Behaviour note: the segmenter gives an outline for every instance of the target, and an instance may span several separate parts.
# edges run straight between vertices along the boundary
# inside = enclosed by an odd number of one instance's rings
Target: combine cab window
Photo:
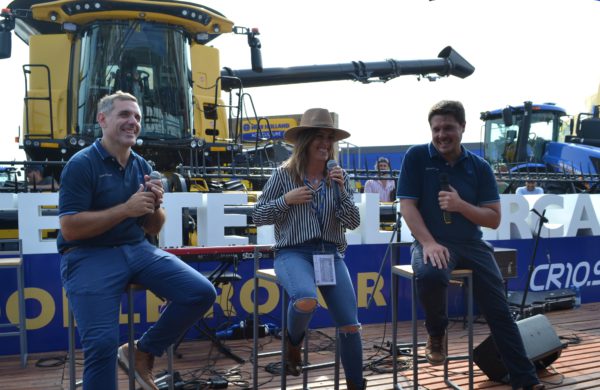
[[[191,102],[192,90],[187,42],[183,33],[173,27],[136,21],[129,23],[115,21],[109,22],[95,23],[82,32],[79,57],[80,61],[79,73],[75,79],[78,84],[77,109],[77,121],[80,134],[90,138],[100,137],[101,131],[95,120],[97,102],[105,95],[121,90],[136,96],[142,113],[142,138],[154,140],[179,140],[191,137],[192,109]]]

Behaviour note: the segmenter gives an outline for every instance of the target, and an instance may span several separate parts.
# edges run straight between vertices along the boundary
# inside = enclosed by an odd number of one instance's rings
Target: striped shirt
[[[316,190],[311,188],[313,195],[313,201],[303,204],[287,205],[283,197],[286,193],[300,186],[293,179],[287,170],[279,167],[269,179],[264,187],[261,195],[255,205],[252,217],[254,223],[258,226],[275,224],[275,249],[298,245],[311,240],[318,239],[335,244],[340,254],[345,251],[347,244],[344,233],[346,229],[356,229],[360,223],[359,211],[353,200],[352,191],[345,171],[344,174],[344,191],[340,191],[340,200],[336,202],[336,194],[334,188],[326,185],[323,180]]]

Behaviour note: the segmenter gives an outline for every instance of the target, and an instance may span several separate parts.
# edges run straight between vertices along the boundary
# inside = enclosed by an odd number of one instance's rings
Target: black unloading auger
[[[441,76],[455,76],[461,78],[466,78],[474,72],[475,68],[451,47],[447,46],[438,55],[438,59],[398,61],[393,59],[377,62],[364,62],[360,61],[342,64],[333,64],[270,68],[264,68],[260,73],[251,69],[235,70],[228,68],[223,68],[221,72],[222,80],[222,90],[228,91],[240,87],[238,78],[244,88],[281,85],[315,82],[346,80],[352,80],[367,83],[379,81],[384,82],[403,75],[420,75],[437,74]]]

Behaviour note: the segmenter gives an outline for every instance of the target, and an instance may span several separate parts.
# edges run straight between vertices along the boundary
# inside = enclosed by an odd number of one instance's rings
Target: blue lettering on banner
[[[268,127],[266,123],[261,123],[260,126],[256,124],[251,124],[245,123],[242,127],[243,132],[242,139],[245,141],[256,141],[257,135],[260,129],[262,139],[263,138],[269,138],[269,127],[271,131],[272,139],[282,139],[285,131],[290,128],[290,123],[271,123]]]
[[[245,141],[255,141],[257,137],[257,133],[255,132],[251,132],[253,133],[244,133],[241,138]],[[286,132],[282,131],[271,131],[272,139],[283,139],[284,133]],[[261,138],[269,138],[269,132],[267,131],[262,131],[261,136]]]

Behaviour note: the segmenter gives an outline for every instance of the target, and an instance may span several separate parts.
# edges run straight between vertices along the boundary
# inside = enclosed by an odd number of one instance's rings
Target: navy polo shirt
[[[403,160],[397,187],[397,197],[401,199],[416,199],[418,208],[428,229],[434,238],[443,240],[456,241],[465,241],[481,239],[482,235],[480,227],[456,212],[451,213],[452,223],[446,224],[443,220],[443,213],[439,205],[438,194],[441,189],[439,176],[441,172],[447,172],[449,183],[458,193],[463,200],[477,206],[496,202],[500,200],[495,177],[489,164],[480,157],[472,153],[461,146],[462,153],[458,161],[452,167],[438,152],[431,143],[422,145],[416,145],[409,148]]]
[[[138,190],[140,184],[144,184],[144,175],[150,173],[152,169],[148,162],[139,155],[132,151],[125,168],[121,167],[117,160],[104,149],[98,139],[93,144],[77,153],[71,158],[62,171],[59,195],[59,217],[86,211],[95,211],[104,210],[125,202]],[[59,253],[71,247],[82,246],[111,246],[140,243],[144,238],[144,232],[137,218],[127,218],[112,228],[100,235],[89,239],[82,240],[66,241],[60,231],[57,240],[57,245]]]

